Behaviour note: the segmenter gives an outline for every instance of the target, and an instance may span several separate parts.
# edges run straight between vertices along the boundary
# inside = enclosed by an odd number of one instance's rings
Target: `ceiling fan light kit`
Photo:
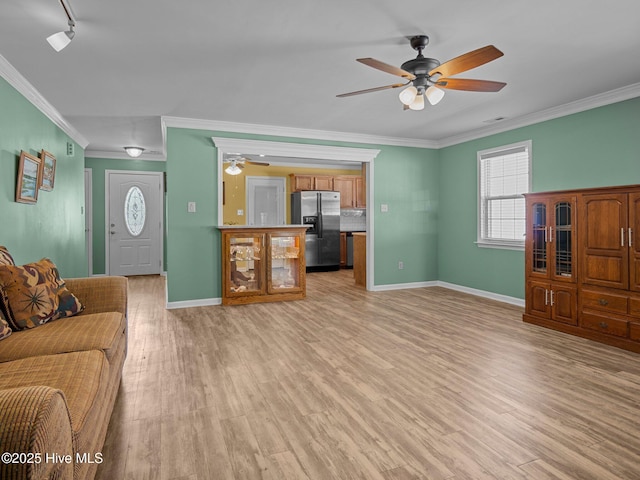
[[[242,173],[242,171],[235,162],[234,160],[225,170],[226,173],[230,175],[238,175]]]
[[[68,21],[69,30],[58,32],[47,37],[47,41],[56,52],[59,52],[66,47],[67,47],[75,35],[74,29],[76,24],[72,10],[67,0],[59,0],[61,5],[63,8],[67,17]]]
[[[410,85],[399,94],[399,99],[404,104],[405,109],[418,110],[424,109],[424,99],[425,95],[432,106],[438,104],[444,96],[444,89],[448,89],[481,92],[496,92],[502,89],[507,83],[472,79],[447,78],[453,75],[475,68],[501,57],[503,53],[495,47],[491,45],[472,51],[450,60],[442,64],[436,59],[424,57],[422,51],[430,41],[427,35],[417,35],[410,38],[412,48],[418,51],[417,57],[402,64],[400,68],[385,63],[372,58],[361,58],[357,61],[373,68],[404,78],[408,83],[395,84],[336,95],[340,97],[344,97],[401,87]]]
[[[224,170],[227,174],[232,175],[238,175],[242,173],[242,169],[245,169],[245,164],[261,166],[269,166],[270,164],[266,162],[260,162],[254,161],[249,158],[241,156],[234,154],[236,156],[230,156],[224,159],[224,163],[230,164]]]

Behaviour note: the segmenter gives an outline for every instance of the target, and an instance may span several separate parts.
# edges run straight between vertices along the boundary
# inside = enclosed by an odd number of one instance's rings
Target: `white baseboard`
[[[397,290],[419,288],[439,286],[437,281],[428,281],[426,282],[416,282],[399,284],[377,285],[372,287],[371,291],[388,291]]]
[[[522,307],[526,306],[524,300],[518,298],[481,290],[459,285],[441,281],[428,281],[426,282],[416,282],[400,284],[380,285],[374,286],[371,290],[376,292],[397,290],[418,288],[433,287],[437,286],[465,293]]]
[[[166,309],[173,309],[194,307],[211,306],[222,305],[222,298],[209,298],[207,299],[203,299],[191,300],[172,302],[166,302]]]
[[[525,307],[525,301],[522,299],[495,293],[450,283],[446,282],[438,281],[437,286],[486,298],[522,307]]]

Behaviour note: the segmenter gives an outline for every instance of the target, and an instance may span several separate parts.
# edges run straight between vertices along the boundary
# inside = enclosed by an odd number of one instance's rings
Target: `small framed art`
[[[25,203],[36,203],[38,196],[39,186],[41,182],[41,167],[42,160],[22,150],[20,156],[16,192],[16,202]]]
[[[55,177],[56,163],[56,158],[50,153],[42,149],[40,156],[41,161],[42,160],[40,168],[41,172],[41,177],[40,189],[49,191],[53,190]]]

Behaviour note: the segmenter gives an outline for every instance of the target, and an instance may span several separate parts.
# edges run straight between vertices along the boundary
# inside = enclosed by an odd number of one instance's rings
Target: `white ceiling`
[[[59,0],[3,1],[0,5],[0,52],[89,143],[86,152],[122,152],[122,146],[134,144],[163,153],[161,116],[264,125],[440,142],[487,127],[495,117],[505,117],[503,125],[545,110],[640,83],[640,3],[636,0],[597,1],[593,0],[464,0],[448,1],[408,0],[397,2],[386,0],[217,0],[69,0],[77,17],[76,37],[66,49],[57,54],[44,39],[67,25]],[[367,56],[398,66],[416,55],[405,36],[427,34],[431,41],[424,54],[442,62],[491,43],[504,52],[504,57],[458,76],[508,82],[500,93],[447,92],[442,102],[418,112],[402,110],[397,89],[338,99],[335,94],[396,83],[401,79],[357,63],[354,59]]]

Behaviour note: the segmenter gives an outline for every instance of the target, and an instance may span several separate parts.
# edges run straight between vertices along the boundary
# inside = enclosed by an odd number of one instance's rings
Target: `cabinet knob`
[[[602,329],[604,329],[608,328],[608,324],[605,322],[600,322],[599,325]]]
[[[608,301],[605,299],[602,298],[598,300],[599,304],[603,306],[604,306],[608,305]]]

